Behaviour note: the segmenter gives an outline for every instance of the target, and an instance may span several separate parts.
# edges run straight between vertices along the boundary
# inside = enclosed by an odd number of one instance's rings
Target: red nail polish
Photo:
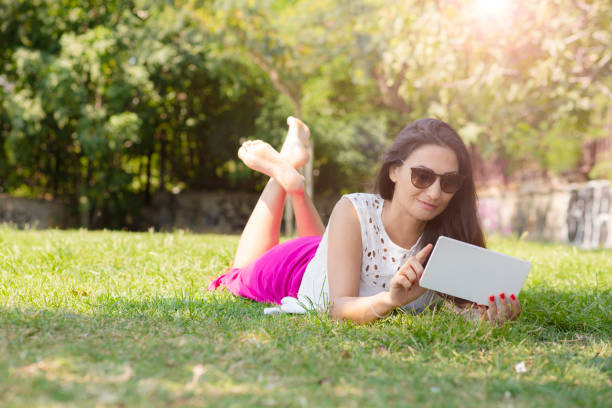
[[[510,297],[512,300],[516,300],[516,296],[513,294],[511,294]]]
[[[493,295],[492,294],[489,298],[489,301],[494,301],[495,299]]]
[[[501,297],[499,298],[503,300],[505,299],[505,295],[502,291],[502,293],[500,293],[499,297]]]

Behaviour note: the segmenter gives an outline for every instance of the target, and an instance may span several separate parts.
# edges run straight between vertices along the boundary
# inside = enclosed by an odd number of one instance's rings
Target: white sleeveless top
[[[390,280],[411,255],[416,254],[420,238],[411,249],[402,248],[391,241],[384,228],[381,217],[384,200],[379,195],[362,193],[354,193],[343,196],[348,198],[354,206],[358,215],[361,229],[362,249],[362,267],[360,277],[359,297],[371,296],[384,291],[388,291]],[[280,307],[267,309],[266,313],[280,312],[297,313],[303,313],[308,309],[325,310],[329,304],[329,288],[327,280],[327,269],[328,227],[325,232],[314,256],[306,268],[298,293],[298,299],[286,297],[282,299]],[[437,298],[435,292],[429,290],[416,300],[404,306],[403,309],[412,313],[419,313]]]

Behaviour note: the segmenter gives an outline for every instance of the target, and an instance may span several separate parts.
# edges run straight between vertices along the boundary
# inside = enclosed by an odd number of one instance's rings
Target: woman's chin
[[[418,214],[417,219],[424,222],[430,221],[436,218],[440,213],[439,211],[432,212],[426,211],[422,211]]]

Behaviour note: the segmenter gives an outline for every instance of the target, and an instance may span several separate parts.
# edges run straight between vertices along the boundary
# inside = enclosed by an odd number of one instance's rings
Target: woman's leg
[[[305,190],[300,192],[295,192],[290,195],[292,202],[297,226],[298,236],[322,236],[325,230],[323,223],[310,197]]]
[[[260,197],[242,233],[234,261],[233,267],[243,267],[258,258],[278,243],[279,239],[283,208],[287,190],[292,199],[299,236],[322,235],[324,231],[324,226],[310,198],[305,192],[304,178],[295,169],[304,165],[308,160],[308,154],[306,148],[308,142],[309,130],[299,119],[288,117],[289,131],[280,154],[266,143],[259,141],[245,142],[239,151],[239,156],[248,167],[266,174],[271,177]]]
[[[310,132],[308,128],[300,119],[289,117],[287,121],[289,128],[287,136],[280,153],[296,170],[307,163],[309,158],[308,149]],[[294,213],[298,232],[298,236],[319,236],[323,235],[325,227],[310,197],[305,190],[290,193]]]
[[[244,267],[259,257],[269,249],[278,244],[284,204],[286,194],[284,189],[275,179],[271,178],[264,189],[254,209],[249,218],[240,238],[233,265],[234,268]]]

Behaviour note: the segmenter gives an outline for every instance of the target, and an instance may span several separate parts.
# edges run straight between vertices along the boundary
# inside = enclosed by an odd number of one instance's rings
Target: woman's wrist
[[[379,314],[374,307],[374,304],[370,304],[370,310],[374,316],[380,319],[386,318],[390,313],[391,312],[388,312],[382,315]]]
[[[385,317],[391,313],[397,306],[394,305],[389,295],[389,292],[382,292],[376,295],[375,301],[371,303],[370,308],[373,313],[376,317],[381,318]]]
[[[379,292],[380,300],[388,309],[389,310],[393,310],[399,307],[403,306],[403,304],[398,304],[394,302],[389,291],[385,291],[380,293]]]

